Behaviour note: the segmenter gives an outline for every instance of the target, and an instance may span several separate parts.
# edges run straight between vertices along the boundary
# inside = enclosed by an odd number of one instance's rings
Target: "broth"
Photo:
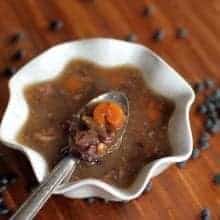
[[[97,178],[120,187],[127,187],[132,184],[137,174],[143,166],[151,161],[171,154],[171,149],[168,138],[168,122],[173,110],[173,104],[164,98],[153,93],[146,85],[140,70],[131,66],[122,66],[111,68],[107,68],[82,60],[76,60],[69,63],[58,78],[48,81],[28,86],[24,92],[29,108],[29,115],[27,120],[17,138],[19,142],[28,146],[43,155],[48,163],[51,170],[56,162],[59,154],[60,148],[68,144],[68,135],[66,131],[66,121],[91,99],[105,92],[116,90],[123,92],[127,95],[130,103],[130,115],[127,129],[120,148],[105,156],[96,165],[91,165],[87,162],[81,161],[77,167],[71,179],[73,181],[88,178]]]

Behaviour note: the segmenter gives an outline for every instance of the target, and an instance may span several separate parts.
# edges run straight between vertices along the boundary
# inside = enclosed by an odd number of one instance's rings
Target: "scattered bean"
[[[206,106],[208,111],[208,112],[212,112],[215,111],[216,107],[215,106],[212,102],[207,102]]]
[[[153,189],[152,188],[153,185],[151,180],[147,185],[144,191],[145,192],[149,192]]]
[[[7,186],[2,184],[0,186],[0,193],[4,192],[7,188]]]
[[[18,61],[22,59],[23,59],[24,55],[25,55],[25,51],[20,49],[16,51],[15,52],[12,56],[11,59],[14,61]]]
[[[3,71],[3,73],[4,75],[9,77],[14,75],[16,73],[16,69],[13,67],[7,66],[9,67],[6,67]]]
[[[204,81],[204,84],[207,89],[209,89],[214,88],[215,84],[213,80],[209,79],[208,79]]]
[[[1,174],[0,177],[0,185],[6,185],[15,183],[16,179],[17,178],[15,174],[11,173],[6,173],[8,174]]]
[[[86,202],[90,204],[94,203],[96,200],[96,198],[92,197],[90,198],[85,199]]]
[[[214,126],[210,129],[210,133],[215,134],[215,133],[219,133],[220,131],[220,121],[218,118],[217,122],[216,120]]]
[[[220,88],[219,88],[215,90],[213,94],[213,96],[215,99],[219,99],[220,97]]]
[[[210,111],[207,113],[207,117],[211,119],[212,120],[214,121],[212,122],[216,122],[218,119],[218,112],[217,114],[216,110],[212,110],[214,111]]]
[[[161,29],[159,29],[154,32],[152,37],[155,42],[159,42],[163,40],[165,37],[165,31]]]
[[[148,5],[144,7],[142,11],[142,15],[148,17],[146,16],[150,16],[154,14],[155,10],[155,6],[153,5]]]
[[[0,215],[5,215],[9,213],[11,211],[4,205],[6,204],[1,203],[0,206]]]
[[[38,186],[39,186],[39,184],[36,180],[32,180],[27,184],[27,188],[26,188],[28,192],[33,192],[34,189]]]
[[[135,34],[131,33],[129,34],[126,36],[125,36],[124,40],[130,42],[136,42],[137,40],[137,36]]]
[[[219,173],[214,176],[213,181],[216,185],[220,185],[220,173]]]
[[[188,161],[182,161],[184,162],[180,162],[176,163],[177,167],[181,169],[185,167],[187,162]]]
[[[195,93],[197,93],[203,91],[204,91],[205,88],[204,83],[200,82],[201,83],[197,83],[194,85],[194,89]]]
[[[8,173],[4,176],[6,176],[8,180],[8,184],[14,184],[15,183],[17,179],[17,175],[13,173]]]
[[[52,31],[57,31],[62,29],[64,25],[62,21],[57,19],[55,20],[50,21],[49,25],[49,29]]]
[[[200,153],[200,150],[197,148],[193,148],[192,155],[191,154],[191,159],[195,159],[199,157]]]
[[[206,132],[203,132],[201,135],[200,139],[204,141],[209,141],[210,137],[210,134]]]
[[[208,140],[206,140],[200,139],[199,142],[199,146],[198,146],[200,150],[205,150],[209,148],[209,144]]]
[[[110,203],[110,200],[106,199],[103,199],[104,203],[106,204]]]
[[[187,37],[188,35],[188,30],[187,29],[183,27],[178,27],[180,28],[177,28],[176,32],[176,36],[178,39],[182,39]]]
[[[205,106],[207,105],[202,104],[201,107],[200,105],[198,109],[199,113],[204,114],[206,114],[208,111],[207,107]]]
[[[9,39],[9,42],[12,44],[14,44],[20,41],[23,37],[23,33],[19,32],[12,34]]]
[[[205,124],[206,131],[210,132],[210,128],[211,130],[214,126],[214,123],[212,119],[208,118]]]
[[[0,176],[0,185],[7,185],[9,183],[8,178],[4,175],[2,176]]]
[[[205,208],[201,211],[200,218],[201,216],[201,220],[211,220],[211,212],[209,208]]]

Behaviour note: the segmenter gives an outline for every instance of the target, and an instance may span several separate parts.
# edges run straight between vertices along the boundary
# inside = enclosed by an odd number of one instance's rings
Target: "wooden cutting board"
[[[0,0],[0,71],[8,65],[18,68],[47,48],[61,42],[78,39],[93,37],[110,37],[119,39],[132,38],[154,50],[179,72],[185,79],[191,83],[210,78],[220,84],[220,0],[154,0],[150,1],[146,0]],[[220,186],[216,186],[212,183],[213,175],[220,172],[220,136],[216,135],[211,141],[210,148],[202,153],[197,160],[189,161],[183,170],[173,166],[160,176],[154,179],[152,191],[129,203],[105,203],[101,201],[97,201],[92,204],[82,200],[72,200],[59,196],[53,196],[36,217],[37,220],[68,220],[72,219],[83,220],[93,219],[100,220],[120,220],[124,219],[135,220],[147,219],[152,220],[192,220],[199,219],[201,208],[208,207],[212,210],[213,219],[220,219]],[[7,167],[18,174],[18,181],[3,194],[10,209],[15,210],[23,202],[28,195],[28,185],[34,181],[33,173],[25,157],[17,152],[1,147],[0,151],[6,154]],[[1,73],[0,78],[0,114],[4,111],[8,98],[7,80],[10,78]],[[193,110],[191,114],[191,121],[193,129],[194,140],[196,141],[201,131],[202,125],[202,118]],[[61,19],[64,25],[62,29],[57,31],[52,31],[48,29],[49,22],[54,19]],[[189,34],[186,39],[176,39],[176,31],[178,27],[184,27],[188,29]],[[25,51],[24,58],[20,61],[11,61],[11,56],[17,48]],[[165,36],[161,42],[156,42],[151,38],[156,29],[164,30]],[[9,43],[9,37],[16,32],[23,32],[23,38],[17,43]],[[146,10],[143,16],[143,10],[146,5],[153,5],[152,14]],[[0,219],[9,219],[8,215]]]

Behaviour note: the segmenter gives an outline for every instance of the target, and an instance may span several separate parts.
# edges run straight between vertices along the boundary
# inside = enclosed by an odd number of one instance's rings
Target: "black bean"
[[[121,200],[123,201],[118,201],[118,204],[124,205],[128,203],[130,201],[128,200]]]
[[[6,185],[2,185],[1,183],[0,188],[0,193],[4,192],[7,188],[7,186]]]
[[[16,51],[15,52],[12,56],[11,59],[14,61],[18,61],[22,59],[23,59],[24,55],[25,55],[25,51],[20,49]]]
[[[204,216],[200,218],[203,220],[210,220],[212,219],[208,216]]]
[[[4,202],[4,197],[3,199],[2,195],[0,195],[0,204]]]
[[[154,41],[158,42],[162,41],[165,37],[165,31],[161,29],[159,29],[154,32],[152,37]]]
[[[191,155],[191,159],[195,159],[199,157],[200,153],[200,150],[197,148],[193,148],[192,154]]]
[[[9,173],[5,174],[1,174],[0,177],[0,185],[6,185],[15,183],[17,176],[13,173]]]
[[[2,202],[0,205],[0,215],[5,215],[9,213],[10,211]]]
[[[9,183],[8,179],[5,175],[1,175],[0,178],[0,185],[7,185]]]
[[[209,144],[210,134],[206,132],[204,132],[199,139],[198,144],[199,142],[199,148],[200,150],[204,150],[208,148],[209,146]]]
[[[137,41],[137,36],[135,34],[131,33],[129,34],[126,36],[125,36],[124,40],[129,42],[133,42]]]
[[[220,89],[219,88],[215,90],[213,94],[213,96],[215,99],[219,99],[220,97]]]
[[[215,174],[213,178],[213,182],[217,185],[220,185],[220,173],[216,174]]]
[[[36,180],[32,180],[27,184],[27,188],[26,188],[28,192],[33,192],[36,188],[37,186],[38,188],[39,184]]]
[[[199,142],[199,146],[198,146],[200,150],[205,150],[209,148],[209,142],[205,140],[200,140]]]
[[[216,98],[212,95],[210,95],[206,98],[206,102],[205,103],[207,104],[211,102],[214,103],[216,102]]]
[[[9,39],[9,42],[12,44],[19,42],[23,37],[23,33],[19,32],[12,34]]]
[[[204,84],[207,89],[214,88],[215,84],[213,80],[209,79],[208,79],[204,81]]]
[[[201,220],[211,220],[211,212],[209,208],[205,208],[201,211],[200,218],[201,216]]]
[[[185,167],[187,162],[188,161],[182,161],[184,162],[180,162],[176,163],[176,166],[181,169]]]
[[[17,179],[17,175],[13,173],[9,173],[5,174],[5,175],[8,181],[8,184],[14,184],[15,183]]]
[[[94,203],[96,200],[96,198],[92,197],[90,198],[85,199],[86,202],[90,204]]]
[[[220,120],[219,119],[215,121],[214,122],[213,128],[212,126],[209,130],[209,132],[210,132],[214,134],[215,133],[216,133],[220,132]]]
[[[220,100],[216,100],[215,103],[216,109],[218,109],[219,111],[220,107]]]
[[[62,29],[64,24],[63,25],[63,21],[57,19],[55,20],[50,21],[49,25],[49,29],[52,31],[57,31],[61,29]]]
[[[210,134],[206,132],[203,132],[201,135],[200,139],[203,140],[209,141],[210,137]]]
[[[147,185],[144,191],[145,192],[149,192],[153,189],[152,188],[153,185],[151,180]]]
[[[219,116],[218,117],[218,113],[214,110],[212,111],[208,111],[207,113],[208,119],[209,117],[212,121],[213,119],[213,122],[217,121]]]
[[[211,112],[215,111],[216,107],[215,106],[212,102],[208,102],[206,105],[207,108],[209,112]]]
[[[202,104],[200,107],[199,105],[198,112],[202,114],[206,114],[208,111],[208,109],[206,105]]]
[[[197,83],[194,85],[194,89],[195,93],[197,93],[203,91],[205,88],[204,83],[200,82],[201,83]]]
[[[7,66],[9,67],[6,67],[3,71],[3,73],[4,75],[9,77],[14,75],[16,73],[16,69],[13,67]]]
[[[110,203],[110,200],[106,199],[103,199],[104,203],[106,204]]]
[[[187,29],[183,27],[179,27],[178,29],[177,27],[176,33],[176,37],[180,39],[186,38],[188,35],[188,30]]]
[[[214,127],[214,123],[212,119],[208,118],[206,122],[205,123],[205,127],[208,131]]]
[[[199,149],[202,150],[207,150],[210,146],[208,142],[204,143],[204,144],[199,146]]]
[[[144,7],[142,11],[142,15],[145,16],[150,16],[154,14],[155,10],[155,6],[153,5],[148,5]]]

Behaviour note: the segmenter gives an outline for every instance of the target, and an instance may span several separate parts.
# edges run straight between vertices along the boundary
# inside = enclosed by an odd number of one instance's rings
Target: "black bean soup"
[[[168,122],[174,107],[169,101],[153,93],[146,85],[139,70],[131,66],[121,66],[113,68],[105,68],[90,62],[82,60],[74,60],[68,64],[64,70],[62,75],[53,80],[32,85],[27,87],[24,92],[28,104],[30,109],[28,118],[17,138],[19,142],[28,146],[43,155],[46,159],[51,169],[56,164],[60,149],[67,145],[68,141],[68,122],[77,111],[91,99],[105,92],[116,90],[124,92],[128,97],[130,104],[130,115],[127,129],[120,148],[105,156],[97,163],[92,165],[85,161],[81,161],[72,177],[72,181],[88,178],[97,178],[120,187],[128,187],[133,181],[140,169],[147,163],[151,161],[171,154],[171,148],[168,139]]]

